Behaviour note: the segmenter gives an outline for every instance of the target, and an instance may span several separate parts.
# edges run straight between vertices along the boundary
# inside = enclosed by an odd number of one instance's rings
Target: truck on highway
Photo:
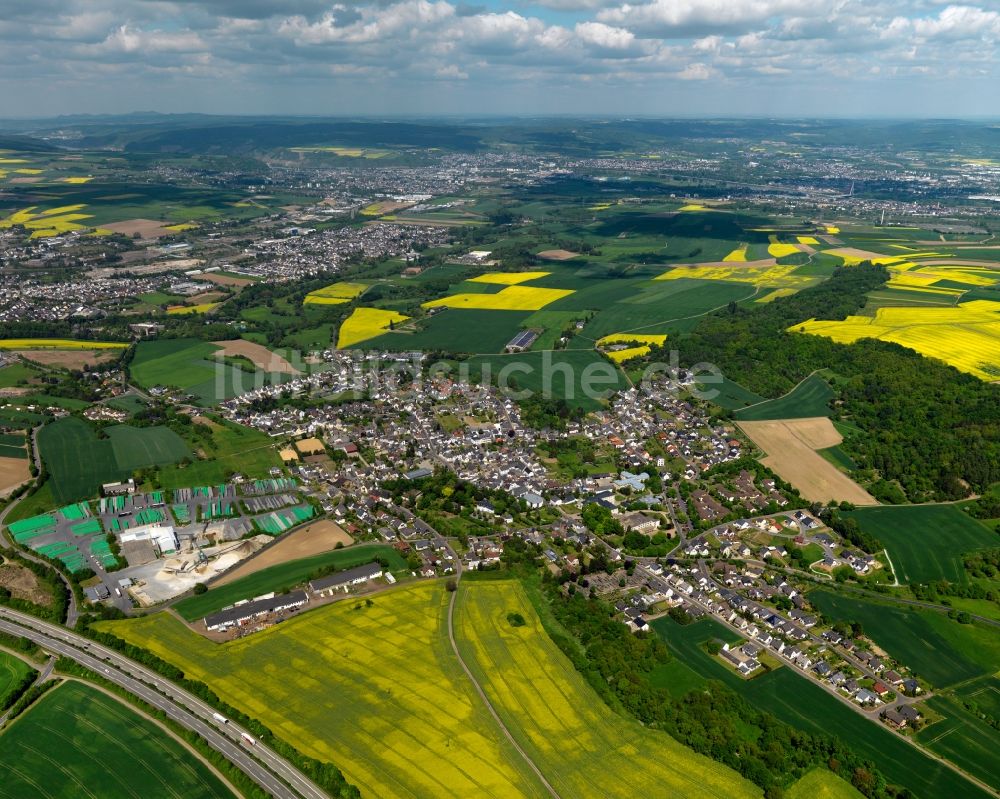
[[[256,741],[253,737],[246,733],[242,733],[241,736],[243,740],[247,745],[251,746],[255,745]]]
[[[221,724],[228,724],[229,720],[227,718],[216,712],[212,714],[214,719]]]

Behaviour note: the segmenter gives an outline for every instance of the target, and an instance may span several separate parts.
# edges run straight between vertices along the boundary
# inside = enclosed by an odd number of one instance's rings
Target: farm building
[[[272,594],[241,603],[205,617],[204,621],[208,631],[219,631],[242,625],[259,618],[273,613],[300,608],[307,603],[308,599],[304,591],[298,590],[289,593],[276,596]]]
[[[102,485],[102,493],[106,496],[116,496],[135,493],[136,487],[134,479],[130,478],[124,482],[118,482],[106,483]]]
[[[538,337],[538,332],[534,330],[522,330],[506,345],[505,351],[510,352],[521,352],[529,349]]]
[[[326,577],[311,581],[309,585],[312,592],[320,596],[331,596],[335,593],[341,591],[346,592],[352,586],[362,584],[382,576],[385,570],[379,563],[371,563],[365,565],[346,570]]]

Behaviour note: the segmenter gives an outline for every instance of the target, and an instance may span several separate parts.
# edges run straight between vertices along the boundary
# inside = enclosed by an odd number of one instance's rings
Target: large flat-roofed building
[[[536,330],[521,330],[506,346],[506,351],[511,352],[521,352],[530,348],[537,339],[539,334]]]
[[[382,576],[385,570],[379,563],[370,563],[330,575],[310,582],[310,590],[320,596],[330,596],[338,592],[345,592],[352,586],[362,584]]]
[[[244,602],[222,610],[217,613],[206,616],[204,620],[206,627],[209,631],[219,631],[242,625],[267,615],[283,611],[296,609],[307,604],[308,598],[305,592],[300,589],[287,594],[262,596],[250,601]]]
[[[150,524],[122,531],[119,535],[119,542],[124,547],[131,542],[142,541],[150,541],[159,555],[176,552],[178,548],[178,541],[173,525]]]

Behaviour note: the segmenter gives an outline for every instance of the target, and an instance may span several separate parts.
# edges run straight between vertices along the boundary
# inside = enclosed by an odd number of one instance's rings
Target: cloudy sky
[[[804,116],[1000,116],[1000,0],[961,6],[933,0],[459,0],[366,0],[357,3],[301,0],[0,0],[0,116],[30,116],[80,112],[187,111],[218,113],[371,114],[591,114]]]

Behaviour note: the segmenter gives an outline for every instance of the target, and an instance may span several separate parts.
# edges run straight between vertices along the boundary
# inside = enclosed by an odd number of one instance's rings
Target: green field
[[[272,566],[201,594],[188,597],[177,603],[173,608],[187,620],[196,620],[242,599],[247,599],[272,591],[279,591],[302,583],[317,569],[328,566],[341,570],[368,563],[379,557],[388,559],[391,572],[406,569],[406,563],[395,548],[384,545],[362,545],[337,550]]]
[[[933,751],[953,762],[961,768],[994,788],[1000,789],[1000,732],[971,713],[952,697],[945,695],[938,695],[929,699],[924,705],[944,718],[929,725],[917,734],[916,739]]]
[[[604,407],[600,395],[624,388],[625,380],[621,372],[594,350],[561,350],[552,352],[531,352],[492,356],[482,356],[469,359],[469,366],[473,373],[483,375],[489,374],[494,382],[501,374],[506,375],[506,386],[556,398],[564,398],[569,405],[591,411]],[[590,381],[591,392],[586,391],[584,380]]]
[[[199,440],[199,448],[204,450],[206,459],[198,460],[186,465],[170,465],[161,467],[151,488],[172,489],[197,485],[211,485],[226,481],[231,473],[238,473],[248,477],[266,477],[270,468],[282,466],[276,451],[274,441],[264,433],[220,419],[213,419],[211,423],[212,437],[210,445]]]
[[[962,563],[964,554],[976,549],[998,546],[998,539],[988,529],[954,505],[921,505],[913,506],[863,508],[846,514],[856,520],[863,530],[877,537],[887,549],[900,582],[923,582],[943,579],[958,583],[968,582]]]
[[[835,395],[826,382],[817,375],[811,375],[784,396],[758,404],[753,407],[738,409],[733,416],[740,421],[758,421],[829,416],[831,412],[830,403]]]
[[[131,375],[136,384],[145,389],[161,386],[179,389],[194,396],[197,401],[205,405],[212,405],[255,387],[255,376],[232,365],[216,359],[215,354],[220,349],[213,344],[195,339],[158,339],[138,342],[130,369]],[[279,382],[289,376],[271,375],[272,382]]]
[[[26,449],[22,446],[13,446],[4,444],[0,444],[0,457],[9,458],[17,458],[26,459],[28,456]]]
[[[506,345],[524,326],[531,313],[522,311],[457,309],[450,308],[420,322],[421,329],[411,333],[407,330],[389,333],[359,343],[355,347],[365,349],[382,349],[396,351],[425,350],[439,350],[449,352],[488,353],[500,353]],[[488,284],[468,284],[488,288]]]
[[[723,377],[722,381],[710,383],[706,382],[699,383],[697,387],[700,394],[703,398],[727,410],[733,410],[764,401],[764,398],[747,389],[735,382]]]
[[[833,619],[861,622],[866,634],[890,654],[914,670],[917,676],[928,680],[937,688],[942,688],[996,671],[1000,658],[1000,632],[995,628],[978,624],[960,624],[941,613],[885,604],[818,588],[808,594],[809,601],[823,614]]]
[[[125,425],[118,425],[107,428],[106,432],[111,441],[115,458],[120,468],[130,471],[149,466],[160,466],[174,463],[193,455],[184,441],[172,430],[163,426],[136,428]]]
[[[12,692],[20,686],[25,678],[35,670],[19,658],[0,650],[0,708],[6,708],[13,700]]]
[[[136,469],[176,461],[191,454],[184,443],[173,431],[163,427],[135,428],[124,426],[114,426],[107,429],[108,438],[98,438],[94,429],[84,421],[75,417],[65,417],[42,427],[38,434],[38,442],[41,456],[49,473],[52,494],[57,504],[66,504],[97,495],[102,483],[124,479],[130,476]]]
[[[58,504],[67,504],[96,495],[102,483],[124,479],[130,476],[131,470],[122,469],[117,463],[111,440],[99,439],[91,426],[77,417],[65,417],[42,427],[37,436],[41,456],[48,471],[53,496]]]
[[[221,645],[208,642],[166,612],[119,622],[100,622],[97,627],[147,648],[184,670],[188,677],[206,682],[222,699],[259,720],[303,754],[336,764],[365,797],[414,799],[447,796],[537,797],[544,790],[500,733],[451,650],[446,630],[448,593],[442,580],[401,587],[372,597],[374,605],[355,609],[351,600],[321,607],[242,639]]]
[[[126,394],[109,400],[106,404],[110,406],[127,412],[133,415],[148,408],[148,404],[139,397],[133,394]]]
[[[0,388],[9,388],[26,383],[39,376],[39,371],[19,362],[14,362],[0,368]]]
[[[791,786],[785,794],[786,799],[862,799],[863,795],[851,785],[827,769],[817,768],[804,776]]]
[[[710,618],[683,627],[665,617],[651,623],[654,629],[667,643],[672,652],[693,674],[682,681],[688,684],[697,676],[703,688],[709,680],[720,680],[754,705],[769,712],[782,721],[807,732],[836,736],[860,755],[872,759],[890,782],[909,788],[918,797],[932,799],[951,796],[987,799],[989,794],[913,747],[883,726],[866,719],[813,683],[784,667],[750,680],[744,680],[718,658],[708,654],[703,647],[711,639],[729,640],[733,633]],[[685,686],[674,695],[683,695],[689,688]]]
[[[549,638],[519,581],[477,581],[462,583],[457,600],[456,635],[462,655],[508,728],[561,796],[630,797],[643,795],[697,797],[759,797],[761,790],[723,766],[691,751],[662,732],[644,729],[640,724],[610,711]],[[527,623],[514,628],[506,616],[518,612]]]
[[[45,695],[0,736],[0,795],[7,797],[144,796],[174,799],[207,799],[234,796],[210,769],[191,752],[155,724],[90,686],[75,682],[68,682]]]

